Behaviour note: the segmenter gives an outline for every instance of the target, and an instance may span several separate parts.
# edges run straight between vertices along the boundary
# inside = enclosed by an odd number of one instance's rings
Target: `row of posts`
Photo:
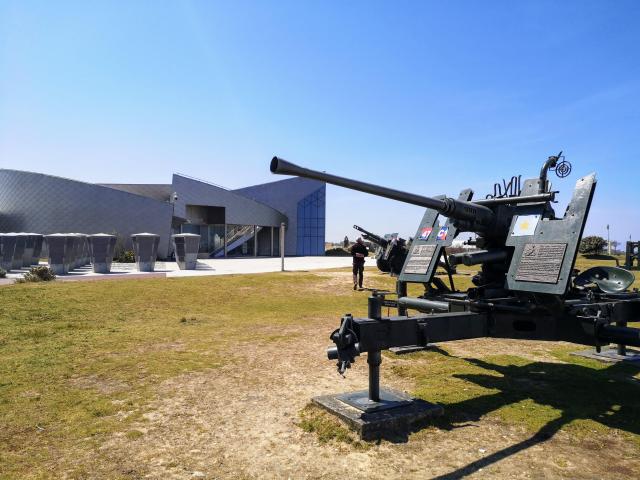
[[[0,268],[6,271],[17,270],[27,267],[38,265],[45,243],[48,254],[47,263],[55,275],[64,275],[71,271],[91,264],[95,273],[110,273],[117,239],[115,235],[99,234],[61,233],[46,235],[31,233],[0,233]],[[140,272],[154,272],[157,256],[160,236],[151,233],[132,234],[132,240],[136,265]],[[190,234],[178,234],[172,236],[176,258],[179,268],[183,270],[196,268],[200,239],[200,235]]]

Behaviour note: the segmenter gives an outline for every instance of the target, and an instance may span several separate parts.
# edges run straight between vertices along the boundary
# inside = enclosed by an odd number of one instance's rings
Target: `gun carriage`
[[[628,290],[634,280],[633,274],[616,267],[595,267],[579,274],[574,268],[578,250],[596,186],[596,174],[588,174],[578,179],[571,199],[563,216],[557,217],[552,206],[556,194],[547,178],[549,171],[555,171],[561,178],[571,170],[560,154],[548,158],[537,177],[518,182],[518,189],[510,195],[474,200],[472,190],[464,188],[456,198],[446,196],[426,197],[304,168],[275,157],[271,161],[271,172],[306,177],[426,208],[396,284],[396,299],[383,292],[374,292],[368,300],[368,316],[363,318],[346,314],[330,337],[335,345],[328,349],[328,358],[337,361],[338,372],[343,375],[361,353],[367,352],[369,368],[369,392],[344,395],[343,401],[365,412],[394,408],[403,403],[379,390],[379,370],[382,350],[462,339],[486,337],[562,341],[594,346],[597,350],[611,343],[616,343],[621,354],[626,346],[640,346],[640,329],[628,327],[627,323],[640,320],[640,296],[636,290]],[[450,265],[480,265],[479,273],[472,278],[473,287],[465,291],[457,291],[450,274],[449,285],[434,275],[440,259]],[[478,251],[447,255],[445,249],[460,232],[475,232]],[[425,284],[425,293],[415,298],[406,294],[409,282]],[[382,306],[397,308],[397,315],[382,316]]]

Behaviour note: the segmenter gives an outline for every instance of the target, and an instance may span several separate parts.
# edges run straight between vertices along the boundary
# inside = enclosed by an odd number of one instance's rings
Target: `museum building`
[[[170,236],[174,233],[195,233],[200,235],[200,255],[211,258],[264,256],[280,256],[280,225],[285,223],[284,244],[285,255],[324,255],[325,229],[325,202],[326,186],[323,182],[300,178],[293,178],[232,190],[181,174],[173,174],[172,184],[94,184],[38,173],[6,169],[0,169],[0,232],[67,233],[114,233],[121,237],[126,245],[130,245],[130,236],[135,233],[148,232],[160,235],[159,258],[165,258],[171,254]]]

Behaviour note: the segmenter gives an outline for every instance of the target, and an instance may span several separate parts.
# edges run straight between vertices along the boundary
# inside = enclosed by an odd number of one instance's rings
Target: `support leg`
[[[368,354],[367,362],[369,366],[369,400],[373,402],[380,402],[380,376],[381,352],[379,349],[374,351],[369,351]]]
[[[622,344],[618,344],[617,347],[617,354],[621,356],[626,356],[626,345]],[[626,327],[628,322],[624,321],[617,321],[617,326]]]
[[[397,297],[399,298],[408,296],[407,295],[407,283],[402,281],[398,280],[396,284],[396,289]],[[407,308],[402,306],[398,306],[398,315],[402,316],[407,315]]]

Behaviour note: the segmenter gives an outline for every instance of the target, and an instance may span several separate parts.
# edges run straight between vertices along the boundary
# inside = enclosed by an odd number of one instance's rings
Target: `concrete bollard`
[[[19,234],[25,237],[25,245],[22,262],[24,267],[30,267],[32,264],[34,247],[35,245],[35,238],[34,234],[28,233],[21,233]]]
[[[23,266],[23,259],[26,242],[26,235],[19,233],[9,233],[9,235],[14,235],[16,239],[14,253],[12,261],[12,270],[20,270]]]
[[[55,275],[62,275],[68,273],[69,269],[69,257],[71,254],[72,239],[68,235],[59,233],[60,234],[54,234],[44,235],[44,241],[46,242],[48,253],[48,265]]]
[[[13,258],[15,249],[16,239],[15,235],[5,234],[0,234],[0,268],[8,272],[12,269],[13,265]]]
[[[26,266],[38,265],[40,256],[42,250],[43,236],[39,234],[33,233],[24,233],[26,238],[25,245],[25,250],[23,256],[23,265]]]
[[[79,235],[75,233],[70,233],[66,235],[71,239],[71,246],[69,262],[69,270],[73,270],[77,269],[80,265],[80,242],[81,240]]]
[[[63,234],[65,238],[65,252],[64,273],[68,273],[75,268],[75,258],[76,252],[75,248],[76,242],[75,236],[72,234]]]
[[[39,261],[39,257],[42,249],[42,235],[33,233],[21,233],[17,234],[25,237],[25,246],[23,256],[23,263],[22,261],[24,267],[29,267],[32,265],[37,265]]]
[[[140,233],[131,235],[133,243],[134,254],[137,267],[139,272],[152,272],[154,271],[160,237],[158,235],[150,233]]]
[[[87,235],[80,233],[74,233],[76,244],[76,257],[75,268],[80,268],[90,263],[89,259]]]
[[[94,273],[110,273],[116,241],[116,236],[105,234],[95,234],[87,236],[88,246],[89,244],[90,257]]]
[[[39,263],[40,257],[42,253],[43,241],[43,235],[39,234],[33,234],[34,240],[33,254],[31,264],[34,265],[38,265]]]
[[[185,233],[183,234],[176,234],[172,236],[174,244],[174,250],[177,264],[180,270],[195,270],[196,268],[198,254],[200,242],[200,235]]]
[[[89,236],[85,234],[83,234],[83,241],[84,261],[84,265],[87,265],[91,264],[91,251],[89,241]]]

